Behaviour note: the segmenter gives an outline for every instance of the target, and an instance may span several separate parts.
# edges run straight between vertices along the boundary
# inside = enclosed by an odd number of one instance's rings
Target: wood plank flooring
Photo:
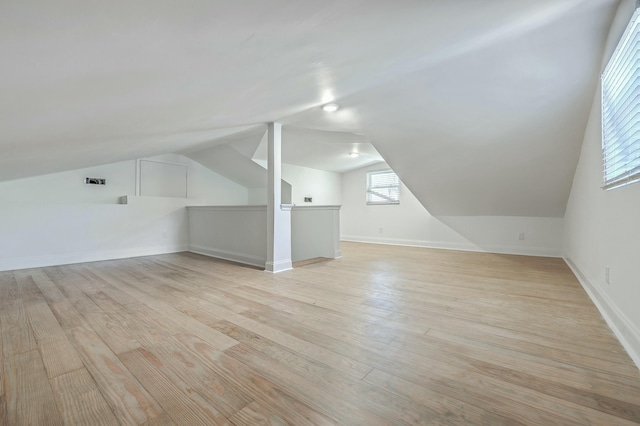
[[[0,272],[0,425],[404,425],[492,425],[509,424],[554,425],[640,425],[640,374],[563,261],[554,259],[348,243],[342,243],[342,259],[312,263],[277,275],[189,253],[185,253],[6,272]]]

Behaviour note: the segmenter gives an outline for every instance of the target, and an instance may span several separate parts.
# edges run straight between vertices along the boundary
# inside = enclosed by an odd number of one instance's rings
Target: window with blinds
[[[607,66],[602,76],[602,143],[604,167],[604,181],[603,188],[610,189],[636,182],[640,180],[640,38],[639,9],[634,15]]]
[[[367,175],[367,204],[399,204],[400,186],[400,181],[397,175],[391,170],[384,171],[368,172]]]

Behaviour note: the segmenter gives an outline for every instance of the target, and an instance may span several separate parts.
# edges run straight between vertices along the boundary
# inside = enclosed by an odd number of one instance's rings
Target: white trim
[[[563,257],[565,261],[570,268],[613,332],[638,368],[640,369],[640,330],[626,316],[617,306],[605,292],[601,291],[597,285],[588,276],[583,269],[568,257]]]
[[[202,211],[266,211],[268,206],[264,205],[223,205],[221,206],[187,206],[187,210]]]
[[[365,243],[395,245],[452,250],[506,254],[562,258],[562,251],[560,248],[539,247],[526,247],[510,246],[490,245],[480,246],[470,243],[455,243],[444,241],[431,241],[417,240],[377,238],[344,235],[339,238],[343,241],[360,242]]]
[[[339,210],[341,209],[341,205],[314,205],[310,206],[306,205],[301,206],[293,204],[293,211],[319,210]]]
[[[291,258],[286,260],[278,261],[276,262],[268,261],[264,263],[265,271],[273,273],[277,273],[282,272],[293,269]]]
[[[188,245],[169,245],[162,246],[126,249],[120,250],[73,253],[58,255],[51,255],[28,257],[10,258],[0,259],[0,271],[4,271],[33,268],[63,265],[81,263],[137,257],[182,252],[188,250]]]
[[[194,253],[216,258],[246,264],[253,266],[261,267],[261,268],[265,266],[265,259],[263,258],[244,254],[236,252],[210,248],[197,245],[191,245],[188,250],[189,251]]]
[[[280,206],[280,210],[283,211],[291,211],[295,205],[296,204],[281,204]]]

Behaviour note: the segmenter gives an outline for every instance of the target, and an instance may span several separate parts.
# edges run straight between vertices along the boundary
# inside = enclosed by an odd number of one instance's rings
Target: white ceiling
[[[559,216],[563,214],[597,77],[607,31],[619,0],[504,0],[326,1],[250,0],[239,2],[215,0],[62,1],[0,1],[0,181],[169,152],[193,153],[243,137],[266,121],[280,121],[291,135],[288,156],[295,165],[313,156],[315,167],[341,171],[351,166],[334,163],[331,158],[354,146],[366,150],[370,141],[433,214]],[[320,105],[333,99],[343,107],[334,115],[321,111]]]
[[[346,132],[334,132],[301,128],[293,126],[283,126],[282,135],[282,162],[333,172],[342,173],[384,161],[365,136]],[[264,136],[252,159],[267,161],[267,140]],[[348,154],[358,152],[358,157],[352,157]]]

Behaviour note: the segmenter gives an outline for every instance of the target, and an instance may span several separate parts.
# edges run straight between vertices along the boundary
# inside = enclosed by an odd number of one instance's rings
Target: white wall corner
[[[270,261],[265,262],[264,267],[265,267],[265,271],[273,273],[277,273],[282,272],[293,269],[291,258],[286,260],[281,260],[276,262]]]
[[[599,288],[577,264],[570,258],[565,256],[564,259],[586,292],[633,361],[640,370],[640,331],[624,314],[616,305],[607,294],[599,290]]]

